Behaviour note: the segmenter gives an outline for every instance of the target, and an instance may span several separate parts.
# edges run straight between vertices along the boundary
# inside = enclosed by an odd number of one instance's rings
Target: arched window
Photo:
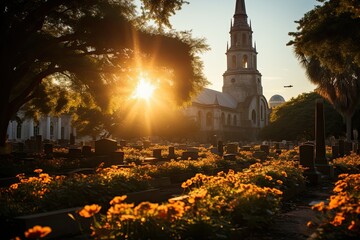
[[[18,122],[17,124],[17,128],[16,137],[19,139],[21,139],[21,134],[22,126],[21,122]]]
[[[232,57],[232,68],[236,68],[236,57],[234,54]]]
[[[261,120],[264,120],[264,107],[262,102],[261,107]]]
[[[231,123],[231,116],[232,115],[228,114],[227,119],[227,125],[229,125],[230,127]]]
[[[212,112],[211,114],[210,112],[206,114],[206,126],[209,127],[213,126],[213,119]]]
[[[225,124],[225,115],[223,112],[221,115],[221,123],[223,127]]]
[[[256,123],[256,113],[254,109],[252,112],[252,120],[255,125]]]
[[[233,120],[233,125],[236,126],[237,126],[237,119],[236,115],[234,115]]]
[[[242,61],[242,67],[244,68],[248,68],[248,56],[246,55],[244,55]]]

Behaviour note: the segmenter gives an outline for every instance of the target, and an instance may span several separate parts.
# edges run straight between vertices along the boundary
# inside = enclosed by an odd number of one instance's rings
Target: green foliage
[[[262,139],[283,140],[314,140],[315,124],[315,103],[316,99],[323,98],[316,93],[312,92],[313,93],[304,93],[295,98],[294,98],[272,110],[270,118],[270,124],[263,129],[260,134]],[[343,135],[344,131],[342,116],[335,111],[333,107],[326,101],[324,101],[325,134],[328,137],[332,135],[338,137]],[[355,125],[354,121],[354,127],[360,127]]]
[[[360,100],[360,48],[358,43],[360,40],[360,30],[359,3],[351,0],[319,0],[324,3],[316,7],[304,15],[304,17],[297,22],[299,25],[296,32],[289,33],[294,39],[287,44],[294,46],[294,51],[300,62],[304,67],[310,81],[317,85],[317,91],[325,98],[342,114],[347,118],[347,136],[350,141],[351,134],[351,118],[359,104]]]
[[[11,0],[3,0],[1,4],[2,23],[1,28],[2,36],[0,40],[2,52],[0,59],[0,72],[3,79],[0,84],[0,114],[2,118],[0,122],[0,145],[4,144],[8,122],[24,104],[29,103],[27,107],[34,113],[40,105],[42,112],[47,113],[52,110],[59,114],[63,110],[75,111],[78,106],[94,109],[98,108],[103,113],[112,114],[124,102],[119,100],[126,98],[134,87],[139,73],[146,71],[154,75],[162,90],[176,103],[180,105],[185,101],[189,101],[191,94],[202,88],[207,82],[202,73],[202,63],[196,54],[207,49],[203,39],[193,39],[189,32],[178,33],[165,30],[164,26],[170,26],[168,18],[181,8],[185,1],[158,1],[142,0],[142,17],[137,13],[134,0],[120,1],[101,0],[89,1],[59,1],[33,0],[29,1]],[[152,20],[160,25],[156,31],[146,23]],[[72,107],[65,107],[68,103]]]

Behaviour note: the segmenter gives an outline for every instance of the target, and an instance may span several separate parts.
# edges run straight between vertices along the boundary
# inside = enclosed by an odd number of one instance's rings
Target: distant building
[[[204,141],[209,141],[216,135],[218,139],[227,140],[256,140],[259,130],[268,124],[270,110],[266,99],[263,93],[261,78],[261,74],[257,69],[257,55],[256,46],[253,42],[252,37],[252,29],[248,22],[245,4],[245,0],[237,0],[233,20],[230,27],[230,47],[228,43],[226,54],[227,58],[227,68],[223,76],[223,83],[222,92],[217,91],[206,88],[199,94],[190,107],[186,109],[185,113],[199,124],[200,132],[198,139]]]
[[[284,103],[285,103],[285,99],[280,95],[274,95],[270,98],[269,103],[271,109],[280,105]]]
[[[24,118],[23,113],[19,111],[17,119],[10,121],[8,127],[7,131],[8,141],[23,141],[32,138],[40,134],[44,140],[49,140],[53,141],[62,140],[70,140],[70,134],[76,135],[76,129],[73,128],[71,124],[71,115],[63,115],[58,117],[42,116],[39,121],[35,121],[31,118]]]

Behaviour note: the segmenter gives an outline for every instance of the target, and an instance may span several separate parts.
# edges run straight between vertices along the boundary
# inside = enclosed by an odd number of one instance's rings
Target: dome
[[[270,108],[273,108],[279,105],[280,105],[285,102],[285,99],[280,95],[274,95],[270,98],[269,102]]]

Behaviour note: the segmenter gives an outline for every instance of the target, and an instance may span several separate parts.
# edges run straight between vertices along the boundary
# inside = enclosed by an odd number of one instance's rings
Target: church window
[[[255,125],[256,123],[256,113],[254,109],[252,112],[252,120]]]
[[[212,112],[211,114],[210,112],[206,114],[206,125],[207,127],[211,127],[213,124],[213,119]]]
[[[248,57],[249,56],[245,55],[243,56],[242,65],[243,68],[248,68]]]
[[[21,138],[21,134],[22,126],[21,122],[18,122],[17,127],[16,137],[20,139]]]
[[[242,36],[242,44],[243,46],[247,46],[247,38],[245,33],[243,33]]]
[[[236,68],[236,57],[234,54],[232,57],[232,68]]]
[[[233,125],[236,126],[237,126],[237,119],[236,115],[234,115],[233,120]]]
[[[230,127],[231,123],[231,116],[232,115],[228,114],[227,119],[227,125],[229,125]]]
[[[225,123],[225,115],[223,112],[221,115],[221,123],[224,127]]]
[[[261,106],[261,120],[264,120],[264,108],[262,103]]]

